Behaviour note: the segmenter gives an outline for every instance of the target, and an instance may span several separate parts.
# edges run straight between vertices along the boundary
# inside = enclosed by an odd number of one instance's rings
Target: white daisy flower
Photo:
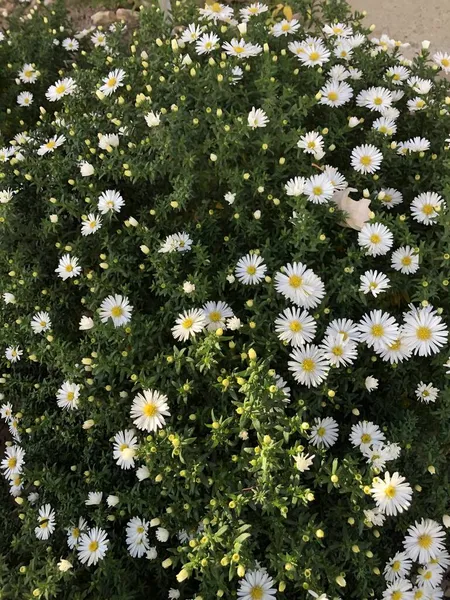
[[[379,273],[378,271],[370,270],[364,273],[360,278],[360,286],[359,290],[365,294],[371,293],[375,297],[384,292],[391,287],[389,278],[383,273]]]
[[[404,315],[405,322],[403,329],[406,342],[410,344],[415,354],[421,356],[427,356],[438,353],[442,347],[447,344],[448,336],[448,330],[442,319],[431,306],[419,309],[414,309]]]
[[[323,419],[315,418],[309,437],[309,440],[312,445],[318,448],[322,448],[323,447],[328,448],[334,445],[338,438],[338,434],[339,430],[337,422],[332,417],[327,417]]]
[[[394,85],[402,85],[402,81],[403,82],[408,79],[410,74],[410,70],[404,66],[398,65],[394,65],[396,66],[391,67],[386,70],[386,77],[390,79]]]
[[[386,581],[391,582],[408,577],[412,567],[412,562],[405,552],[399,552],[393,556],[395,557],[390,558],[385,567],[383,573]]]
[[[222,301],[217,302],[207,302],[202,308],[204,314],[206,327],[208,331],[215,331],[220,328],[225,328],[225,321],[226,319],[234,316],[232,311],[228,304]]]
[[[382,153],[374,146],[370,144],[366,144],[364,145],[355,147],[352,151],[351,156],[351,164],[354,170],[363,174],[371,174],[379,170],[383,157]]]
[[[319,103],[325,105],[332,107],[337,107],[342,106],[349,102],[353,95],[353,89],[345,82],[331,79],[320,89],[321,97]]]
[[[341,22],[337,22],[332,24],[327,24],[322,27],[323,31],[327,37],[333,37],[333,36],[341,38],[346,38],[352,35],[353,31],[351,27]]]
[[[102,220],[100,216],[93,213],[89,213],[82,223],[81,228],[81,232],[83,236],[91,235],[97,232],[102,226]]]
[[[324,351],[324,355],[331,365],[338,367],[342,365],[346,366],[353,363],[357,357],[357,344],[348,338],[345,340],[343,335],[339,333],[333,333],[330,335],[325,337],[325,338],[321,345],[321,349]]]
[[[294,378],[298,382],[309,387],[316,387],[327,378],[329,370],[329,362],[326,358],[322,349],[314,345],[309,344],[298,349],[294,349],[290,355],[290,360],[288,362],[288,367]]]
[[[395,120],[385,116],[383,116],[378,118],[374,121],[371,128],[386,136],[391,136],[397,132],[397,126]]]
[[[3,204],[8,204],[13,198],[17,191],[9,188],[1,190],[0,191],[0,203]]]
[[[392,92],[386,88],[380,87],[372,87],[368,89],[361,91],[356,98],[356,104],[359,106],[368,108],[373,111],[381,112],[392,105]]]
[[[190,337],[193,337],[204,329],[206,325],[205,313],[200,309],[192,309],[181,313],[180,313],[176,320],[174,327],[172,327],[172,334],[175,339],[185,341]]]
[[[304,65],[308,67],[322,66],[330,60],[330,52],[323,44],[320,40],[310,43],[303,43],[301,53],[296,50],[294,52],[302,63]],[[292,46],[288,48],[293,51],[295,47]]]
[[[296,469],[303,473],[304,472],[309,470],[313,463],[315,455],[306,454],[302,452],[302,453],[292,456],[295,462]]]
[[[390,584],[383,593],[382,598],[384,600],[414,600],[412,589],[412,585],[410,581],[405,579],[398,579]]]
[[[365,223],[358,235],[358,242],[359,246],[365,249],[367,255],[372,256],[385,255],[391,248],[393,244],[393,234],[387,227],[380,223]]]
[[[202,29],[199,25],[195,23],[190,23],[184,30],[180,38],[183,43],[190,43],[195,42],[199,38],[202,33]]]
[[[391,262],[392,268],[405,274],[414,274],[419,268],[419,255],[414,249],[409,246],[401,247],[392,253]]]
[[[79,326],[79,330],[88,330],[93,328],[94,326],[94,322],[92,318],[87,316],[82,316],[80,320]]]
[[[440,195],[434,192],[426,192],[415,197],[410,206],[413,217],[416,221],[425,225],[432,225],[437,221],[440,211],[446,207],[445,201],[443,199]]]
[[[229,21],[233,18],[234,14],[233,8],[216,2],[212,4],[205,4],[205,8],[200,8],[199,11],[201,18],[210,21],[217,23],[217,21]]]
[[[385,441],[385,436],[375,423],[368,421],[362,421],[352,426],[350,437],[350,441],[354,447],[358,447],[362,452],[367,449],[372,445],[381,443]]]
[[[5,351],[5,355],[6,359],[13,363],[20,361],[22,354],[23,356],[23,351],[18,347],[20,346],[8,346]]]
[[[22,107],[26,107],[30,106],[33,102],[33,94],[29,92],[25,91],[22,92],[17,95],[17,104]]]
[[[390,209],[395,206],[403,202],[403,197],[401,193],[397,190],[393,188],[382,188],[378,197],[384,207]]]
[[[303,194],[307,196],[309,201],[315,204],[323,204],[328,202],[332,197],[335,190],[333,185],[326,174],[322,172],[322,174],[312,176],[306,180]]]
[[[147,466],[143,465],[136,470],[136,475],[139,481],[142,481],[149,478],[150,476],[150,472]]]
[[[102,134],[98,133],[99,141],[98,145],[101,149],[106,150],[110,148],[118,147],[120,143],[120,137],[116,134]]]
[[[264,110],[257,108],[253,107],[251,111],[249,112],[248,117],[248,126],[253,129],[266,127],[269,120]]]
[[[235,271],[236,276],[240,282],[246,285],[254,284],[258,284],[264,279],[267,268],[261,256],[250,253],[240,259],[239,260],[236,266]]]
[[[41,333],[51,329],[52,324],[48,312],[39,312],[32,317],[31,326],[35,334]]]
[[[77,257],[72,257],[68,254],[66,254],[61,257],[57,269],[54,271],[59,274],[57,275],[64,280],[75,277],[79,276],[81,274],[82,270],[81,266],[79,266]]]
[[[149,549],[148,531],[149,523],[146,521],[138,517],[134,517],[128,521],[126,529],[126,541],[129,553],[132,557],[139,558],[145,555]]]
[[[435,402],[437,398],[440,391],[439,389],[434,387],[431,383],[427,384],[420,382],[415,392],[416,395],[419,400],[427,404],[431,402]]]
[[[245,7],[240,9],[239,12],[241,18],[243,22],[249,21],[252,16],[256,16],[265,12],[269,9],[267,5],[259,2],[255,2]]]
[[[20,446],[16,445],[6,446],[4,457],[0,463],[0,467],[3,472],[3,476],[8,479],[10,479],[15,475],[20,475],[22,472],[24,464],[25,451]]]
[[[129,303],[128,297],[116,294],[115,295],[111,295],[102,301],[99,311],[101,322],[106,323],[110,317],[115,327],[123,326],[130,321],[133,308]]]
[[[358,325],[361,341],[366,343],[371,348],[381,348],[394,343],[398,336],[399,328],[395,318],[381,310],[372,310],[369,314],[365,314]]]
[[[380,511],[389,516],[394,516],[408,509],[411,503],[412,493],[412,488],[402,475],[401,477],[397,471],[391,476],[388,471],[384,475],[384,480],[378,477],[373,480],[372,485],[371,493]]]
[[[372,469],[377,469],[378,471],[382,471],[385,469],[386,463],[389,459],[388,452],[386,451],[386,447],[382,444],[374,444],[374,445],[365,447],[361,449],[362,455],[366,458]]]
[[[96,506],[100,504],[102,500],[103,496],[103,492],[88,492],[88,497],[85,501],[85,505],[88,506]]]
[[[105,96],[109,96],[114,92],[120,87],[124,85],[123,81],[126,75],[124,70],[120,69],[115,69],[109,73],[107,77],[103,78],[103,84],[100,88],[100,92],[102,92]]]
[[[135,434],[135,429],[120,431],[114,436],[113,449],[113,457],[116,461],[116,464],[123,469],[127,470],[134,467],[134,461],[139,444]]]
[[[323,173],[329,180],[334,187],[334,191],[346,189],[349,186],[344,176],[334,167],[326,165],[323,171]]]
[[[86,532],[81,534],[77,550],[79,559],[82,564],[87,564],[87,566],[98,564],[98,561],[103,559],[108,549],[109,540],[105,531],[101,528],[95,527]]]
[[[220,41],[220,38],[216,34],[212,33],[205,33],[201,34],[197,41],[196,40],[195,49],[198,55],[208,54],[214,50],[216,46]]]
[[[262,52],[262,47],[258,44],[252,44],[246,41],[242,38],[239,40],[234,38],[229,42],[225,42],[222,47],[226,54],[230,56],[234,56],[241,59],[250,57],[251,56],[255,56]]]
[[[0,406],[0,418],[5,421],[8,422],[12,419],[13,415],[13,408],[11,403],[7,402]]]
[[[295,262],[282,267],[281,271],[276,273],[275,278],[275,290],[299,306],[306,308],[313,308],[317,306],[325,295],[325,288],[321,279],[310,269],[304,264]]]
[[[285,189],[286,195],[291,196],[297,197],[302,195],[304,191],[304,187],[306,182],[306,179],[302,177],[294,177],[288,181],[285,185]]]
[[[383,513],[382,513],[377,509],[379,508],[373,508],[375,509],[364,510],[365,519],[370,523],[378,527],[378,526],[382,526],[384,523],[386,518]]]
[[[368,376],[365,380],[365,386],[368,392],[370,393],[375,390],[378,389],[379,384],[379,380],[375,378],[372,376]]]
[[[72,526],[67,529],[67,542],[70,549],[76,548],[82,532],[87,531],[88,524],[84,518],[80,517],[77,526]]]
[[[405,338],[402,328],[400,328],[398,337],[390,344],[374,348],[376,353],[379,354],[384,361],[394,364],[410,358],[412,354],[412,348],[409,342]]]
[[[161,121],[160,117],[162,113],[158,112],[151,111],[145,115],[144,116],[147,126],[150,128],[156,127],[160,125]]]
[[[345,342],[348,338],[349,339],[357,343],[360,341],[360,333],[357,325],[352,320],[343,318],[345,319],[336,319],[330,322],[325,332],[325,336],[328,336],[332,334],[341,334]]]
[[[280,376],[276,374],[275,377],[275,386],[277,387],[278,391],[282,393],[284,397],[282,402],[289,403],[291,399],[291,390],[286,381]]]
[[[155,535],[158,541],[164,543],[169,539],[169,531],[166,529],[162,527],[158,527],[156,530]]]
[[[238,600],[276,600],[276,589],[274,586],[274,580],[270,577],[265,569],[249,570],[243,579],[239,580],[239,587],[237,591]]]
[[[40,73],[36,70],[34,65],[27,63],[23,65],[22,70],[19,70],[18,75],[19,79],[24,83],[35,83]]]
[[[86,161],[81,161],[79,164],[80,173],[83,177],[87,177],[93,175],[95,171],[95,170],[92,164]]]
[[[164,426],[166,422],[165,418],[170,416],[167,396],[155,390],[148,389],[141,392],[134,398],[130,413],[131,418],[138,429],[146,431],[156,431]]]
[[[445,53],[441,52],[438,52],[434,54],[432,58],[435,63],[446,73],[450,73],[450,54],[446,52]]]
[[[91,38],[91,41],[95,47],[105,47],[107,38],[105,34],[101,31],[97,31],[92,34]]]
[[[425,101],[422,97],[418,96],[414,98],[407,101],[407,107],[410,112],[415,112],[423,110],[427,107],[427,105]]]
[[[6,304],[12,304],[16,303],[16,299],[14,295],[14,294],[5,292],[7,293],[3,293],[3,296],[2,296],[5,303]]]
[[[408,529],[403,544],[408,557],[413,561],[425,564],[436,557],[439,553],[445,550],[445,540],[446,534],[442,527],[434,520],[422,518],[420,522],[416,521],[415,524]]]
[[[119,212],[124,205],[124,201],[121,195],[118,191],[114,190],[108,189],[99,196],[98,203],[98,209],[101,214],[106,214],[109,212]]]
[[[55,529],[55,512],[49,503],[40,507],[38,517],[37,519],[39,524],[34,531],[37,538],[41,540],[47,540],[53,533]]]
[[[72,38],[67,38],[63,40],[62,45],[63,48],[68,51],[75,51],[79,49],[79,43],[76,39]]]
[[[69,77],[61,80],[56,81],[55,84],[49,87],[45,95],[48,101],[54,102],[58,100],[64,96],[73,94],[76,91],[77,85],[74,79]]]
[[[53,152],[56,148],[61,146],[66,140],[65,135],[55,136],[49,139],[48,141],[41,145],[37,151],[38,156],[42,156],[49,152]]]
[[[292,19],[290,20],[284,19],[279,22],[274,24],[271,29],[270,32],[274,37],[278,37],[290,35],[298,31],[300,27],[300,22],[296,19]]]
[[[275,322],[275,330],[280,340],[285,341],[294,346],[301,346],[312,341],[315,335],[317,325],[315,321],[308,312],[297,308],[287,308],[279,315]]]
[[[333,53],[335,57],[348,61],[352,58],[353,54],[353,50],[352,46],[350,42],[344,39],[338,39],[335,46]]]
[[[408,145],[410,152],[414,152],[419,153],[428,151],[430,149],[431,145],[430,141],[426,138],[421,137],[417,136],[410,139],[405,143]]]
[[[316,154],[318,152],[323,152],[324,141],[323,136],[315,131],[311,131],[300,137],[300,139],[297,143],[297,148],[303,149],[304,153]]]
[[[339,82],[340,81],[344,81],[350,78],[350,73],[348,69],[344,65],[336,64],[328,70],[328,77],[330,82],[333,81]]]
[[[57,404],[60,408],[68,410],[73,410],[78,408],[81,387],[77,384],[73,383],[69,381],[65,381],[59,389],[56,395],[57,399]]]
[[[430,564],[419,568],[416,580],[416,584],[421,587],[422,587],[425,593],[429,591],[431,592],[440,585],[444,577],[445,572],[439,565],[435,564]],[[428,595],[427,600],[431,597]]]

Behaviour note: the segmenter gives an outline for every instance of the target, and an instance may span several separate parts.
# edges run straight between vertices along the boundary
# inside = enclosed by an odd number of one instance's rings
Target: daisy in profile
[[[27,63],[23,65],[22,70],[19,70],[18,75],[19,79],[24,83],[31,83],[31,84],[35,83],[39,75],[39,73],[36,69],[34,65]]]
[[[38,156],[42,156],[50,152],[54,152],[56,148],[61,146],[66,140],[64,134],[59,136],[55,136],[49,139],[48,141],[41,145],[37,151]]]
[[[375,378],[372,376],[368,376],[365,380],[365,387],[369,393],[379,388],[379,380]]]
[[[25,91],[22,92],[17,95],[17,104],[22,107],[26,107],[30,106],[33,102],[33,94],[29,92]]]
[[[294,177],[288,181],[285,185],[285,191],[286,195],[296,197],[303,195],[306,179],[302,177]]]
[[[302,44],[300,53],[296,47],[295,52],[298,58],[302,63],[304,65],[311,68],[317,66],[322,66],[330,60],[330,52],[319,39],[316,41]]]
[[[364,145],[355,147],[352,151],[351,156],[351,164],[354,170],[363,174],[371,174],[379,170],[383,157],[382,153],[374,146],[370,144],[366,144]]]
[[[395,206],[403,202],[403,197],[401,193],[397,190],[393,188],[383,188],[380,192],[378,198],[384,207],[390,209]]]
[[[128,521],[126,529],[126,540],[128,551],[132,557],[137,558],[143,557],[149,549],[148,531],[149,523],[146,521],[138,517],[134,517]]]
[[[450,54],[448,53],[447,53],[438,52],[433,55],[433,60],[445,73],[449,73],[450,71]]]
[[[392,268],[405,274],[414,274],[419,268],[419,255],[417,251],[409,246],[405,246],[401,247],[392,253],[391,260],[391,264]]]
[[[338,433],[339,431],[337,422],[332,417],[327,417],[323,419],[316,418],[310,432],[309,440],[312,445],[318,448],[328,448],[334,445],[338,438]]]
[[[445,540],[446,534],[442,527],[434,520],[422,518],[420,522],[416,521],[415,524],[408,529],[403,543],[406,553],[411,560],[422,564],[426,564],[436,557],[440,552],[445,551]]]
[[[108,549],[109,540],[106,533],[102,528],[95,527],[84,533],[81,534],[77,549],[79,561],[83,564],[87,564],[87,566],[98,564],[98,561],[103,559]]]
[[[348,338],[345,340],[343,335],[339,333],[333,333],[326,337],[322,343],[320,348],[324,351],[324,355],[330,364],[336,367],[343,365],[345,366],[353,363],[357,357],[357,344]]]
[[[329,180],[333,186],[335,191],[338,190],[342,190],[347,188],[348,184],[345,178],[336,168],[329,165],[326,165],[323,171],[323,173]]]
[[[375,507],[374,509],[364,510],[364,512],[365,520],[370,523],[376,526],[382,526],[384,523],[386,518],[383,513],[382,513]]]
[[[78,544],[81,534],[87,531],[88,524],[84,518],[80,517],[77,526],[71,526],[66,529],[67,535],[67,542],[70,549],[76,548]]]
[[[296,469],[302,473],[310,469],[311,466],[315,457],[315,455],[306,454],[302,452],[302,453],[295,455],[292,457],[294,460]]]
[[[303,149],[304,153],[308,153],[313,154],[319,153],[323,151],[324,140],[322,135],[321,135],[315,131],[311,131],[300,137],[300,139],[297,143],[297,148]]]
[[[16,299],[14,295],[15,294],[13,294],[6,292],[2,295],[5,304],[14,304],[16,303]]]
[[[1,462],[0,467],[3,472],[3,476],[8,479],[10,479],[15,475],[20,475],[23,471],[25,452],[20,446],[16,445],[6,446],[4,457]]]
[[[258,284],[264,279],[267,268],[261,256],[249,253],[238,261],[235,270],[235,274],[238,280],[245,285]]]
[[[427,404],[432,402],[434,403],[438,396],[440,389],[433,387],[432,383],[427,384],[420,382],[415,392],[417,398],[421,401]]]
[[[365,249],[367,255],[372,256],[385,255],[391,248],[393,244],[393,234],[387,227],[380,223],[365,223],[358,235],[358,242],[359,246]]]
[[[300,22],[296,19],[292,19],[290,20],[284,19],[276,24],[271,28],[271,33],[274,37],[278,37],[290,35],[298,31],[300,27]]]
[[[98,133],[99,141],[98,145],[101,149],[108,150],[119,146],[120,142],[120,137],[116,134],[104,134]]]
[[[259,2],[255,2],[239,10],[240,17],[243,22],[248,22],[252,16],[256,16],[265,12],[270,8],[265,4]]]
[[[31,322],[31,326],[35,334],[37,334],[50,330],[52,325],[48,312],[43,312],[41,311],[34,315]]]
[[[408,146],[411,153],[418,153],[425,152],[429,150],[431,146],[430,142],[427,138],[423,138],[418,136],[408,140],[406,143]]]
[[[431,306],[419,309],[413,309],[404,316],[405,323],[403,327],[406,342],[410,344],[413,350],[414,354],[421,356],[427,356],[438,353],[442,347],[446,345],[448,340],[448,330],[442,319]]]
[[[251,56],[255,56],[262,52],[262,47],[257,44],[253,44],[246,42],[242,38],[239,40],[234,38],[229,42],[225,42],[222,47],[226,54],[230,56],[234,56],[241,59],[250,57]]]
[[[384,480],[378,477],[373,480],[372,485],[371,493],[380,511],[389,516],[394,516],[408,509],[411,503],[412,493],[412,488],[406,480],[396,472],[391,476],[388,471],[384,475]]]
[[[80,385],[67,381],[65,381],[59,389],[56,395],[57,399],[57,405],[61,408],[67,410],[73,410],[78,408],[80,392]]]
[[[18,347],[20,346],[8,346],[5,351],[5,355],[6,359],[13,363],[20,361],[22,354],[23,356],[23,351]]]
[[[64,281],[73,277],[78,277],[81,272],[81,268],[78,262],[78,258],[75,256],[70,256],[70,254],[64,254],[59,260],[58,266],[55,270],[59,277]]]
[[[99,196],[98,203],[98,209],[101,214],[106,214],[109,212],[119,212],[124,205],[124,201],[121,195],[118,191],[114,190],[108,189]]]
[[[383,573],[386,581],[391,582],[408,577],[412,567],[412,562],[405,552],[399,552],[393,556],[395,557],[390,558],[385,567]]]
[[[353,95],[353,90],[346,82],[334,80],[332,79],[325,84],[320,90],[321,96],[319,103],[325,105],[332,107],[337,107],[342,106],[349,102]]]
[[[427,192],[419,195],[412,200],[410,207],[413,217],[416,221],[425,225],[432,225],[437,221],[440,211],[446,206],[442,197],[438,194],[434,192]]]
[[[295,303],[295,304],[304,308],[313,308],[317,306],[325,295],[325,287],[322,281],[312,270],[307,268],[304,264],[295,262],[282,267],[281,272],[277,272],[275,276],[275,289],[284,296]]]
[[[398,336],[399,328],[395,318],[388,314],[380,310],[375,310],[363,316],[358,326],[361,341],[366,343],[371,348],[379,348],[394,343]]]
[[[328,375],[329,369],[329,362],[326,358],[322,349],[314,345],[309,344],[298,349],[294,349],[289,358],[288,367],[294,378],[299,383],[308,387],[317,387],[321,382],[325,380]]]
[[[227,303],[220,301],[218,302],[207,302],[202,308],[204,314],[206,327],[208,331],[216,331],[217,329],[226,327],[225,320],[234,316],[233,312]]]
[[[40,507],[38,517],[38,525],[34,531],[37,538],[41,540],[47,540],[51,536],[55,529],[55,512],[52,508],[50,504],[45,505]]]
[[[237,591],[238,600],[276,600],[276,590],[273,579],[270,577],[265,569],[249,570],[243,579],[239,580],[239,587]]]
[[[98,506],[102,502],[103,496],[103,492],[88,492],[88,497],[85,501],[85,505],[88,506]]]
[[[110,317],[115,327],[123,326],[130,321],[133,308],[129,303],[128,297],[116,294],[109,296],[101,303],[99,311],[101,322],[106,323]]]
[[[93,213],[89,213],[86,218],[82,220],[81,231],[82,235],[85,236],[93,234],[97,232],[101,228],[102,224],[102,220],[100,216]]]
[[[199,38],[202,33],[202,29],[199,25],[195,23],[190,23],[184,30],[179,40],[186,44],[195,42]]]
[[[254,106],[250,112],[249,111],[248,118],[248,126],[253,129],[266,127],[269,120],[264,110],[260,108],[256,109]]]
[[[198,55],[208,54],[214,50],[216,46],[220,41],[220,38],[216,34],[212,33],[203,33],[197,40],[195,45],[195,49]]]
[[[384,292],[390,288],[390,281],[388,277],[384,274],[377,271],[369,270],[364,273],[360,278],[360,286],[359,290],[365,294],[371,294],[375,297]]]
[[[323,204],[328,202],[332,198],[334,191],[334,187],[326,174],[324,173],[318,175],[314,175],[307,179],[304,188],[304,195],[306,195],[309,201],[315,204]]]
[[[206,321],[204,312],[200,309],[192,309],[179,314],[172,329],[172,334],[175,339],[185,341],[190,337],[195,337],[196,334],[201,332],[206,327]]]
[[[100,92],[102,92],[105,96],[109,96],[114,92],[120,87],[124,85],[123,81],[125,77],[125,72],[121,69],[115,69],[109,73],[107,77],[103,78],[103,84],[100,88]]]
[[[150,111],[145,115],[144,116],[147,126],[150,128],[156,127],[160,125],[161,121],[160,116],[161,118],[161,113],[159,112]]]
[[[282,393],[283,397],[283,402],[288,403],[290,402],[291,398],[291,390],[286,381],[280,376],[276,374],[275,377],[275,386],[277,387],[278,391]]]
[[[165,418],[170,416],[167,396],[155,390],[147,389],[140,393],[134,398],[130,413],[133,422],[139,430],[147,431],[151,432],[156,431],[164,426],[166,422]]]
[[[360,342],[360,333],[357,325],[352,320],[343,318],[345,319],[336,319],[330,322],[325,332],[325,336],[328,336],[332,334],[341,334],[345,342],[348,338],[349,339],[355,342]]]
[[[381,431],[377,425],[369,421],[362,421],[352,426],[350,437],[350,440],[353,446],[359,448],[362,452],[370,447],[371,445],[378,444],[385,441],[385,436]]]
[[[94,322],[92,318],[87,316],[83,315],[80,320],[79,325],[79,330],[83,331],[92,329],[94,326]]]
[[[303,345],[312,341],[315,335],[317,325],[315,321],[308,312],[297,308],[286,308],[278,317],[275,322],[275,330],[280,340],[285,341],[295,347]]]
[[[136,461],[134,461],[139,445],[135,434],[135,430],[131,429],[118,432],[114,437],[113,448],[113,457],[116,461],[116,464],[123,469],[127,470],[134,467]]]

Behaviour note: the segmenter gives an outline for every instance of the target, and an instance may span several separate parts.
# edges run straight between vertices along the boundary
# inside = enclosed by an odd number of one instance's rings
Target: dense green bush
[[[449,84],[439,74],[450,69],[450,56],[423,50],[411,62],[401,55],[402,45],[385,36],[376,41],[342,2],[324,3],[322,17],[306,2],[273,16],[262,4],[232,9],[214,3],[199,12],[176,5],[170,26],[156,7],[141,12],[140,28],[132,34],[123,27],[77,35],[48,21],[64,18],[58,9],[37,10],[4,35],[0,50],[4,65],[2,130],[0,272],[3,417],[12,433],[1,466],[12,500],[5,500],[1,597],[95,599],[187,598],[304,599],[308,597],[407,600],[442,597],[439,586],[450,559],[444,547],[449,495],[448,470],[450,396],[448,391],[449,245]],[[27,63],[41,74],[35,83],[14,80]],[[18,106],[16,96],[32,91],[33,105]],[[28,43],[39,31],[40,46]]]

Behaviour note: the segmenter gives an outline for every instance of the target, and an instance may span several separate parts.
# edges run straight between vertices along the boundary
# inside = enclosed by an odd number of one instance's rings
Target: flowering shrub
[[[175,6],[173,29],[155,7],[144,11],[130,43],[122,26],[67,36],[67,30],[46,33],[41,55],[19,54],[5,81],[17,99],[22,125],[8,116],[2,139],[0,271],[2,294],[2,417],[12,433],[0,466],[12,497],[2,563],[3,593],[12,597],[140,599],[150,597],[264,600],[311,597],[404,600],[442,598],[441,582],[450,561],[445,545],[449,491],[448,470],[450,399],[448,390],[449,248],[449,84],[439,75],[450,70],[450,55],[424,49],[412,61],[402,57],[402,44],[384,36],[375,40],[341,1],[323,4],[323,23],[305,3],[274,15],[263,3],[233,8],[215,3],[197,11]],[[29,107],[25,101],[37,72],[55,75]],[[30,21],[40,27],[47,17],[37,10]],[[5,33],[1,52],[9,52],[12,34]],[[44,63],[54,53],[59,66]]]

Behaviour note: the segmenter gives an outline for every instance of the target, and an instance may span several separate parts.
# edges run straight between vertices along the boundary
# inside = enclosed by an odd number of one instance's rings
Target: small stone
[[[133,25],[137,25],[138,19],[138,14],[137,12],[130,9],[120,8],[116,10],[116,19],[120,21],[124,21],[130,25],[133,26]]]
[[[116,21],[116,14],[112,11],[98,11],[91,16],[92,23],[96,26],[102,25],[104,26],[109,25]]]

